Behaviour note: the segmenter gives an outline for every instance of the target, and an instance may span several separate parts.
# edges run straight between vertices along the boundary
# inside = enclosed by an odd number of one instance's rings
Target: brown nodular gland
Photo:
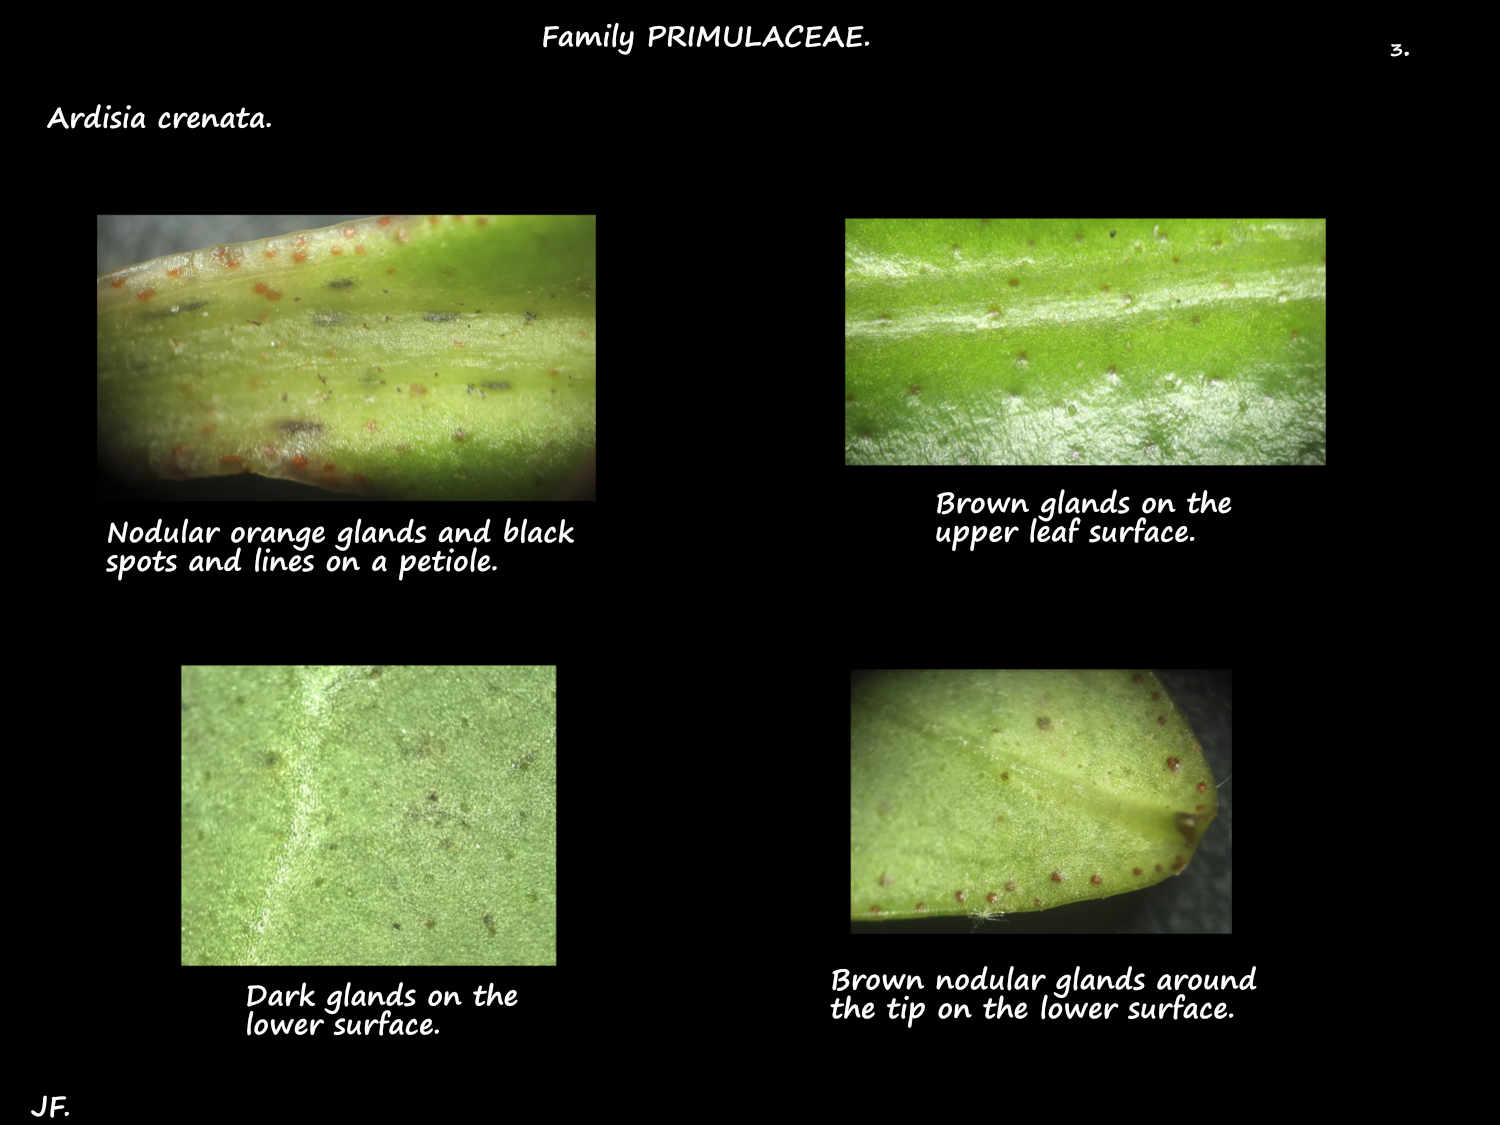
[[[1179,813],[1174,816],[1177,829],[1184,837],[1187,843],[1191,845],[1195,842],[1197,829],[1196,824],[1196,816],[1186,813]]]

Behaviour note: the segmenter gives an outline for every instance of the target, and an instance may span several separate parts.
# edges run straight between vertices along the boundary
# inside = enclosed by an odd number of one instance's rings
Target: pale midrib
[[[317,844],[316,812],[320,804],[311,767],[311,761],[320,743],[329,707],[329,698],[338,668],[317,666],[297,668],[301,708],[304,718],[278,748],[283,756],[291,788],[292,820],[285,842],[278,856],[276,869],[268,883],[259,917],[253,926],[245,964],[264,964],[261,958],[267,944],[275,940],[278,924],[278,914],[288,892],[295,884]]]
[[[1314,265],[1276,268],[1235,276],[1233,288],[1226,288],[1217,277],[1150,288],[1154,283],[1143,279],[1141,293],[1094,293],[1070,298],[1039,296],[1024,300],[1008,299],[1000,316],[990,314],[994,304],[975,299],[968,308],[934,312],[927,309],[894,311],[890,316],[873,315],[863,320],[846,319],[845,336],[890,339],[933,333],[1004,333],[1022,328],[1062,326],[1093,321],[1119,321],[1149,313],[1181,313],[1184,309],[1233,304],[1248,301],[1313,301],[1326,299],[1326,267]]]

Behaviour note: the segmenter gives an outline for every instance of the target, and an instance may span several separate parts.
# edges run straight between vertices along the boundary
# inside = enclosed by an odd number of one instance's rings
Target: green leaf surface
[[[1326,460],[1326,223],[1322,220],[848,220],[846,224],[846,464],[1323,464]]]
[[[595,222],[592,216],[465,216],[388,216],[163,257],[97,279],[98,450],[101,464],[122,481],[174,480],[251,473],[372,497],[522,499],[591,496],[595,432]]]
[[[851,685],[851,917],[857,921],[959,914],[983,916],[1038,910],[1142,889],[1185,871],[1219,807],[1216,785],[1196,739],[1156,678],[1147,672],[941,670],[861,673]]]
[[[185,667],[182,671],[182,963],[187,964],[286,965],[555,964],[555,670],[548,667],[254,667]]]

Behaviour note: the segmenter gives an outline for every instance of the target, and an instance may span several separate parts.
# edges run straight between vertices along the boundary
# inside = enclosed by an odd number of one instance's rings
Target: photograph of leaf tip
[[[846,465],[1325,465],[1326,461],[1326,220],[1182,220],[850,219],[845,222]]]
[[[556,676],[552,667],[364,666],[188,667],[181,669],[182,805],[182,964],[191,965],[548,965],[556,964]]]
[[[851,925],[855,933],[924,932],[1101,932],[1132,933],[1230,932],[1232,887],[1232,673],[1228,671],[874,670],[851,672]]]
[[[297,224],[330,216],[99,216],[98,223],[97,336],[97,450],[102,498],[215,499],[219,498],[589,500],[595,496],[596,399],[595,217],[586,215],[397,215],[339,219],[314,230]]]

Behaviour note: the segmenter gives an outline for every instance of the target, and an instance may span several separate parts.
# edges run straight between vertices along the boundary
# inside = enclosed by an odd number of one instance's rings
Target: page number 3
[[[1398,43],[1393,43],[1391,47],[1390,57],[1406,57],[1410,52],[1403,48],[1402,44]]]

